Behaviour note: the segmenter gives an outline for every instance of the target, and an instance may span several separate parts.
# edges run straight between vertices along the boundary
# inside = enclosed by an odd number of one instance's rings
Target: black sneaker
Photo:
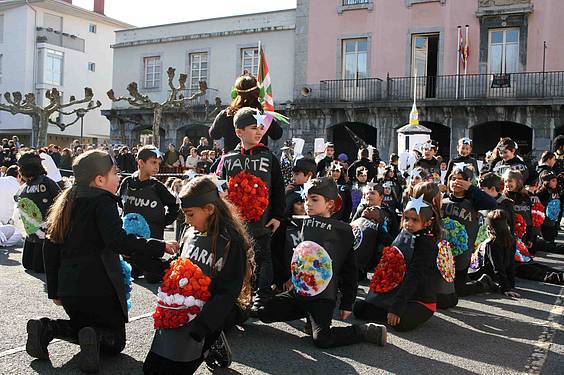
[[[479,284],[480,283],[484,290],[485,291],[493,291],[497,290],[497,285],[490,275],[486,274],[484,274],[477,280]]]
[[[205,360],[207,367],[212,370],[219,368],[227,368],[231,365],[232,361],[232,353],[225,335],[222,331],[218,338],[210,348],[208,352],[207,356]]]
[[[385,326],[380,324],[372,323],[367,323],[358,326],[360,329],[363,339],[367,342],[375,344],[379,346],[384,346],[387,342],[387,330]]]
[[[39,320],[29,320],[27,323],[27,333],[26,352],[31,356],[38,359],[49,359],[49,355],[47,346],[53,338],[52,333],[49,332],[48,319],[43,319]]]
[[[311,320],[307,319],[305,324],[304,327],[303,332],[310,336],[313,336],[312,326],[310,321]]]
[[[85,373],[95,373],[99,372],[100,365],[99,350],[99,342],[97,332],[91,327],[85,327],[80,330],[78,334],[78,339],[80,347],[79,364],[80,370]]]

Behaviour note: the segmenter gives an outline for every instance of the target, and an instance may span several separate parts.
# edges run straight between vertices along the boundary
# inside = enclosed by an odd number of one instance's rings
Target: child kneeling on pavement
[[[350,225],[331,218],[338,195],[337,186],[331,178],[316,178],[305,185],[307,197],[306,210],[309,217],[305,218],[301,230],[301,243],[297,245],[292,256],[291,271],[292,276],[288,283],[290,290],[274,297],[258,310],[258,318],[265,323],[296,320],[306,317],[311,324],[313,340],[316,347],[327,348],[348,345],[366,341],[383,346],[386,342],[387,334],[385,326],[372,323],[342,327],[331,327],[333,313],[336,306],[338,289],[341,289],[340,319],[347,319],[352,313],[352,306],[357,294],[357,272],[356,259],[353,248],[353,234]]]

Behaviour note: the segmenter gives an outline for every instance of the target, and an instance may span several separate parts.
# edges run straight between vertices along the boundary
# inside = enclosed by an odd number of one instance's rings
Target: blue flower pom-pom
[[[147,222],[143,216],[137,213],[129,213],[123,217],[123,229],[129,234],[133,234],[143,238],[148,239],[151,237],[151,234],[149,226]]]
[[[466,230],[464,226],[457,221],[453,219],[449,218],[443,218],[444,239],[452,245],[452,250],[453,256],[457,256],[465,252],[469,249],[468,246],[468,235]]]
[[[125,292],[128,309],[128,311],[131,310],[132,304],[131,298],[132,284],[133,279],[131,275],[132,269],[131,265],[124,260],[120,254],[119,260],[120,258],[120,264],[122,275],[124,280]]]
[[[548,204],[546,208],[546,216],[552,221],[557,221],[560,214],[560,200],[556,199],[552,199]]]

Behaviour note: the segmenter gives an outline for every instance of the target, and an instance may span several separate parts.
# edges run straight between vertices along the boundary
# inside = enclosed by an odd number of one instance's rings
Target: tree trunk
[[[32,133],[32,138],[34,141],[34,146],[37,148],[45,147],[48,146],[48,130],[49,124],[48,119],[49,119],[48,115],[42,113],[37,116],[33,116]]]
[[[162,108],[159,106],[154,109],[154,115],[152,128],[153,134],[153,145],[158,149],[160,149],[160,127],[162,116]]]

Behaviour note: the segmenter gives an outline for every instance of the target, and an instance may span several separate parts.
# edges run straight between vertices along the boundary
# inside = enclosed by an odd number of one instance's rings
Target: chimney
[[[94,0],[94,7],[93,11],[100,14],[104,15],[104,5],[105,1],[103,0]]]

